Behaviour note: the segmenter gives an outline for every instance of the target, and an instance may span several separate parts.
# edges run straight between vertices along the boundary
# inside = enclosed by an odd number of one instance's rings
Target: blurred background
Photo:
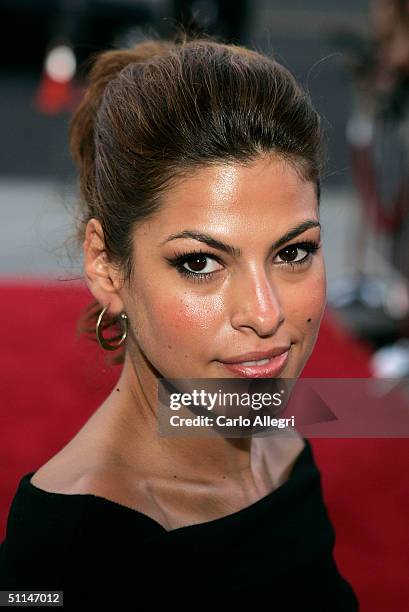
[[[40,465],[70,439],[107,394],[116,379],[98,351],[74,342],[79,309],[92,300],[82,281],[82,253],[71,244],[77,192],[75,168],[68,151],[68,122],[83,93],[91,56],[105,49],[127,46],[152,35],[172,36],[175,22],[189,30],[209,32],[273,55],[307,88],[324,122],[329,157],[322,187],[321,217],[328,283],[328,307],[316,349],[304,373],[311,376],[387,377],[405,388],[409,374],[409,0],[308,0],[195,0],[0,0],[0,316],[3,324],[0,360],[0,423],[3,435],[0,445],[0,516],[4,529],[9,504],[22,474]],[[314,441],[314,450],[322,471],[329,510],[337,530],[337,560],[360,596],[363,612],[404,612],[409,600],[409,547],[402,551],[409,508],[406,470],[409,440]]]

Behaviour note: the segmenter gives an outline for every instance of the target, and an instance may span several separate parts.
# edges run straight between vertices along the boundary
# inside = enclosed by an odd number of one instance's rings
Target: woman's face
[[[302,180],[291,165],[279,159],[260,159],[250,166],[220,165],[198,170],[188,178],[180,181],[165,193],[163,207],[157,215],[139,226],[134,235],[135,274],[130,290],[121,294],[129,320],[128,346],[131,355],[140,350],[161,376],[168,378],[225,378],[238,376],[220,362],[245,353],[291,345],[287,362],[279,377],[298,377],[314,347],[325,305],[326,281],[322,248],[311,252],[306,240],[320,247],[319,212],[314,184]],[[186,236],[187,231],[196,234],[196,238]],[[227,246],[219,249],[216,242]],[[183,232],[186,237],[174,237]],[[294,231],[290,239],[285,235]]]

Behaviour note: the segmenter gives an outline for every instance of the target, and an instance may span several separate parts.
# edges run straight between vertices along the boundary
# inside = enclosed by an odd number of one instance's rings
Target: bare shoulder
[[[124,481],[124,470],[122,470],[122,478],[118,477],[121,470],[120,463],[107,453],[88,453],[81,447],[73,448],[69,447],[63,449],[50,459],[35,472],[31,479],[31,483],[40,488],[50,492],[71,494],[80,493],[93,493],[108,488],[112,488],[115,483]]]
[[[81,462],[74,463],[60,456],[53,458],[37,470],[31,479],[31,483],[37,487],[46,491],[70,495],[83,494],[91,494],[130,508],[148,515],[159,522],[163,520],[162,514],[155,501],[146,478],[141,474],[130,474],[126,467],[108,460],[102,461],[98,463],[88,464]]]
[[[102,469],[93,469],[84,474],[74,485],[71,489],[71,493],[88,494],[92,494],[111,501],[115,503],[141,513],[155,521],[166,529],[168,526],[167,520],[162,507],[153,491],[148,479],[142,475],[130,475],[128,471],[109,468],[108,466]]]
[[[75,492],[75,484],[81,479],[83,472],[80,466],[73,469],[73,465],[66,465],[60,461],[58,461],[54,458],[52,458],[35,472],[31,478],[30,482],[38,488],[42,489],[48,492],[67,494]]]

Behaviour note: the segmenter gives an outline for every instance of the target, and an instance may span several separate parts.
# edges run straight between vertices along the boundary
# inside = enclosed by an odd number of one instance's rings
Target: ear
[[[101,223],[96,219],[92,218],[87,223],[83,245],[84,259],[84,273],[87,285],[97,301],[104,306],[109,306],[108,311],[111,316],[118,316],[124,309],[124,304],[119,292],[120,286],[120,282],[118,270],[111,265],[108,261],[105,249],[104,235]]]

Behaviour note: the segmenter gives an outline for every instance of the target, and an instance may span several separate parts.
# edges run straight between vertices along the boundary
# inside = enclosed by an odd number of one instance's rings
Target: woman
[[[354,591],[339,573],[333,558],[334,534],[322,497],[319,472],[314,462],[310,443],[298,435],[226,438],[221,436],[167,437],[157,435],[157,399],[159,378],[298,378],[314,347],[325,306],[326,280],[320,237],[319,210],[322,144],[319,116],[290,72],[271,58],[245,48],[220,43],[206,37],[176,41],[145,41],[130,49],[101,52],[93,65],[85,98],[72,119],[70,147],[79,170],[82,216],[77,238],[83,243],[85,280],[95,299],[80,326],[85,330],[96,325],[97,338],[103,348],[121,351],[122,372],[115,388],[70,443],[35,472],[23,476],[9,514],[7,536],[1,550],[1,587],[64,590],[64,606],[112,602],[125,605],[164,598],[170,601],[212,599],[269,600],[282,609],[357,611]],[[111,322],[119,324],[121,334],[108,340],[103,332]],[[266,358],[267,364],[231,365]]]

